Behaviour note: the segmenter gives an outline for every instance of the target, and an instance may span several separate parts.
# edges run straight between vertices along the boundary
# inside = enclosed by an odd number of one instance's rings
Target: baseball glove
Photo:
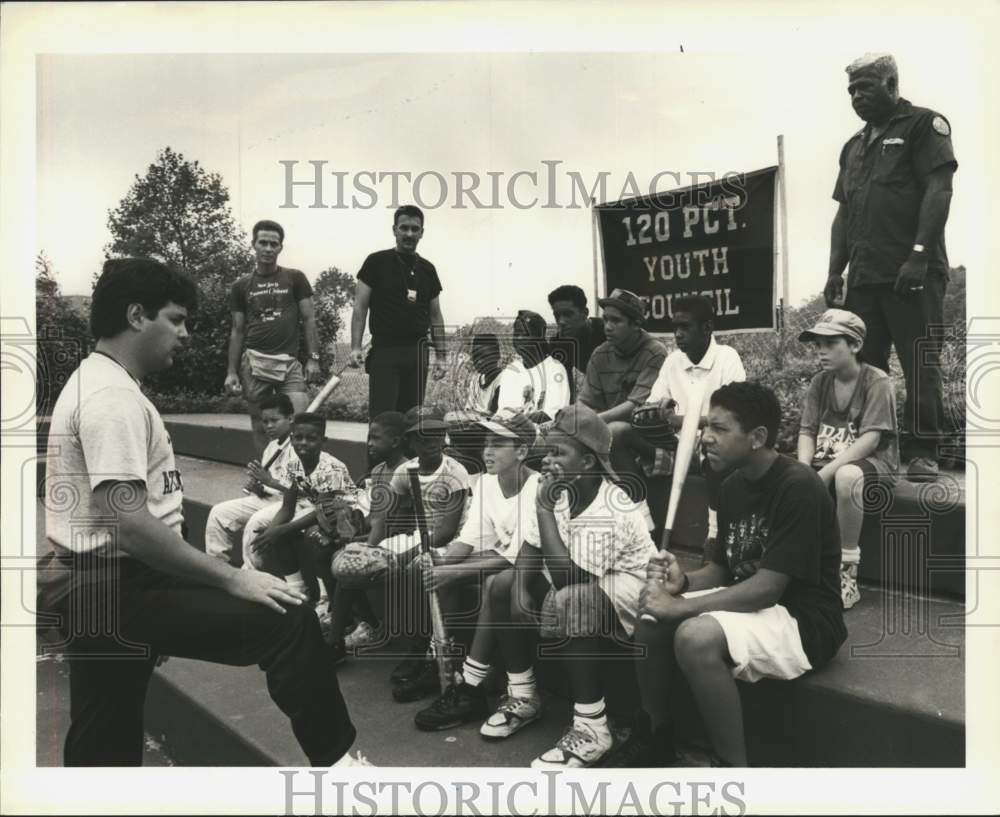
[[[396,558],[394,554],[383,548],[370,546],[362,542],[350,542],[332,557],[331,571],[335,579],[346,589],[357,589],[366,587],[379,580],[391,569],[395,566]]]

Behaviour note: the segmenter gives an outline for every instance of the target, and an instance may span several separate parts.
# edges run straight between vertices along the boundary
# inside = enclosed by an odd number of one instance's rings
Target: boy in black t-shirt
[[[718,765],[746,766],[747,761],[739,694],[734,679],[753,682],[765,677],[789,680],[828,663],[846,638],[839,591],[840,542],[834,503],[816,473],[808,466],[776,453],[773,448],[780,422],[780,408],[773,392],[760,384],[734,382],[714,392],[702,443],[713,470],[735,469],[721,487],[717,540],[707,565],[686,575],[673,555],[663,551],[651,560],[647,569],[648,583],[639,603],[656,621],[641,621],[634,636],[649,652],[636,665],[643,707],[632,737],[617,751],[606,766],[663,766],[676,760],[667,707],[673,673],[679,668],[688,682],[705,723]]]

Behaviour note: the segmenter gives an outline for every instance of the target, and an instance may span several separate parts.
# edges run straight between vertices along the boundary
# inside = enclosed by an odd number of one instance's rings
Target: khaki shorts
[[[244,350],[240,364],[240,378],[243,390],[244,399],[249,403],[253,413],[257,404],[267,395],[273,393],[294,394],[308,392],[303,368],[299,361],[295,360],[291,362],[283,382],[278,382],[256,378],[252,375],[248,356]]]

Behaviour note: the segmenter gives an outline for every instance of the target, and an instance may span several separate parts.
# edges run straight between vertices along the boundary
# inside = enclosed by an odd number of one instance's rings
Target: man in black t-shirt
[[[429,357],[427,338],[429,330],[435,351],[434,380],[444,376],[446,361],[443,318],[438,298],[442,288],[434,265],[416,253],[416,247],[424,232],[424,216],[420,209],[412,205],[405,205],[395,210],[393,232],[396,242],[395,248],[372,253],[366,258],[359,273],[351,325],[351,363],[359,367],[364,361],[369,377],[369,415],[373,417],[385,411],[406,411],[423,403]],[[372,338],[372,347],[366,361],[362,352],[362,339],[367,317]]]
[[[262,452],[268,441],[261,422],[259,402],[270,393],[287,394],[296,413],[304,411],[309,403],[306,382],[320,376],[319,344],[310,282],[301,271],[278,266],[277,259],[283,248],[284,230],[276,221],[263,220],[255,223],[252,234],[256,263],[253,273],[237,280],[230,291],[229,302],[232,319],[225,387],[232,394],[242,394],[248,405],[256,450]],[[304,370],[299,360],[300,319],[308,358]]]
[[[677,669],[685,675],[704,721],[718,765],[747,766],[740,700],[734,679],[754,682],[764,677],[789,680],[826,665],[846,638],[841,606],[839,579],[840,541],[834,502],[812,468],[773,451],[780,422],[780,408],[773,391],[757,383],[733,382],[715,391],[702,441],[710,465],[714,470],[735,469],[721,487],[718,515],[718,535],[707,565],[686,575],[673,555],[663,551],[651,560],[647,571],[648,583],[640,599],[640,611],[656,620],[642,620],[634,636],[648,651],[637,667],[643,709],[633,734],[607,765],[626,766],[668,765],[676,758],[667,707]]]

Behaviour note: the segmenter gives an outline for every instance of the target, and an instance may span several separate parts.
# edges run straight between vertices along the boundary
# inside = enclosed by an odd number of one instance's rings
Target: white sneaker
[[[366,622],[361,621],[352,632],[345,637],[345,647],[349,650],[353,650],[359,647],[367,646],[381,643],[385,638],[385,633],[384,628],[380,625],[374,627]]]
[[[531,763],[531,768],[550,769],[579,768],[592,766],[603,758],[612,749],[613,739],[607,726],[594,726],[584,721],[575,719],[553,748],[542,754]]]
[[[353,758],[349,752],[333,764],[333,767],[373,767],[372,763],[368,761],[366,757],[362,755],[360,751],[356,751],[356,756]]]
[[[530,698],[521,698],[513,696],[508,693],[502,697],[496,710],[481,727],[480,734],[486,739],[502,739],[510,736],[532,722],[540,718],[542,713],[542,705],[541,698],[537,693]]]
[[[860,592],[857,583],[857,571],[858,565],[855,563],[842,563],[840,571],[841,589],[842,605],[845,610],[853,607],[860,599]]]

